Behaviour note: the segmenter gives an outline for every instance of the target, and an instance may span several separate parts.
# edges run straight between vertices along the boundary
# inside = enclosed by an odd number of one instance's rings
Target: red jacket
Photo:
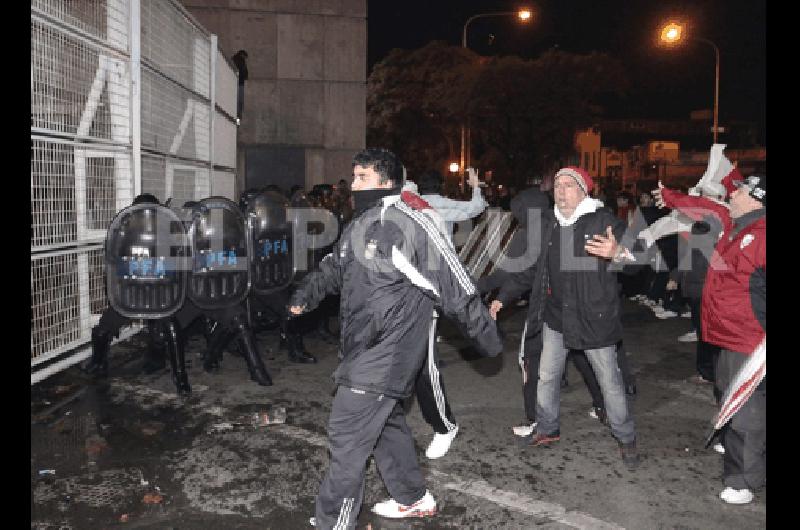
[[[707,215],[714,215],[722,221],[723,231],[712,255],[702,294],[701,335],[703,340],[733,351],[749,354],[753,352],[765,334],[766,324],[766,215],[760,216],[742,228],[735,226],[726,207],[706,198],[689,196],[664,188],[662,194],[666,207],[676,208],[693,219],[700,220]]]

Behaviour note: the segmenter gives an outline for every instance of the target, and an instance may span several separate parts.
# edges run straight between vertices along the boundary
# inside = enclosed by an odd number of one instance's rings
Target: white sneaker
[[[691,311],[686,311],[680,314],[680,316],[684,318],[691,318],[692,314],[691,315]]]
[[[435,433],[434,437],[426,451],[426,457],[430,459],[435,459],[444,456],[448,451],[452,442],[458,431],[458,426],[457,426],[446,434]]]
[[[663,310],[655,313],[655,316],[660,319],[664,319],[673,318],[678,316],[678,313],[675,312],[670,310]]]
[[[316,519],[315,517],[311,517],[309,520],[309,522],[310,526],[315,527],[316,527]]]
[[[732,504],[746,504],[752,502],[754,495],[749,489],[745,489],[737,490],[727,486],[720,494],[720,498],[727,503]]]
[[[713,445],[713,450],[718,453],[721,454],[725,454],[725,450],[724,446],[720,443],[717,443]]]
[[[690,343],[691,342],[697,342],[698,340],[697,333],[694,329],[678,337],[677,340],[680,342]]]
[[[516,426],[512,427],[513,433],[517,436],[524,437],[529,436],[533,433],[537,424],[536,422],[532,422],[534,423]]]
[[[372,508],[372,512],[383,517],[392,518],[425,517],[436,515],[436,502],[428,490],[425,495],[419,500],[409,506],[405,506],[398,503],[393,499],[389,499],[375,504]]]

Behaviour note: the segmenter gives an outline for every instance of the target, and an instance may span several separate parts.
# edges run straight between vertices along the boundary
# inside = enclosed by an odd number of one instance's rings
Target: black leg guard
[[[185,365],[185,355],[184,346],[180,338],[176,323],[172,319],[162,323],[166,337],[166,341],[172,370],[172,377],[178,393],[185,396],[191,393],[191,388],[189,383]]]
[[[305,351],[302,336],[300,333],[295,333],[287,336],[289,349],[288,354],[289,362],[300,363],[316,363],[317,359],[312,355]]]
[[[149,346],[145,353],[142,368],[142,372],[146,374],[152,374],[166,367],[165,342],[165,337],[158,322],[148,321],[149,339]]]
[[[222,352],[226,345],[232,340],[236,333],[219,323],[208,338],[208,347],[203,359],[203,367],[206,372],[214,372],[219,370],[219,364],[222,359]]]
[[[111,340],[111,336],[107,333],[99,328],[99,326],[95,326],[92,330],[92,355],[88,362],[82,366],[82,371],[90,375],[102,377],[107,377],[108,373],[108,356]]]
[[[279,329],[279,347],[281,350],[285,350],[289,348],[290,341],[288,337],[289,337],[289,327],[292,320],[284,318],[280,320]]]
[[[270,386],[273,384],[270,376],[268,373],[258,352],[254,336],[250,328],[244,315],[239,315],[234,318],[232,323],[237,335],[237,343],[242,354],[247,364],[251,379],[262,386]]]

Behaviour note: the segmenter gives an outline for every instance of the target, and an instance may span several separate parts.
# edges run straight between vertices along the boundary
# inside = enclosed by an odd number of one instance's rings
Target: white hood
[[[560,226],[569,226],[575,223],[582,215],[594,212],[599,208],[603,206],[603,202],[587,195],[578,205],[570,217],[566,219],[560,212],[557,205],[554,208],[555,215]]]

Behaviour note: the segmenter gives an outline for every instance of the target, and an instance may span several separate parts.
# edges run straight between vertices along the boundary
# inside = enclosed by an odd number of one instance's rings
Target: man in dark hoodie
[[[426,357],[425,345],[434,308],[456,322],[484,355],[495,356],[503,350],[496,326],[475,287],[442,232],[442,220],[419,195],[401,190],[406,172],[395,155],[385,149],[367,149],[354,155],[352,190],[356,212],[330,254],[324,257],[316,270],[308,274],[293,295],[290,310],[294,316],[313,309],[326,295],[340,293],[341,349],[334,377],[337,386],[328,424],[330,464],[319,490],[313,524],[319,528],[354,529],[363,497],[365,468],[371,454],[392,498],[376,504],[371,511],[388,518],[426,517],[436,513],[436,502],[426,487],[418,464],[413,438],[407,425],[402,402],[412,393],[415,379]]]
[[[555,208],[542,215],[541,265],[510,274],[490,308],[493,317],[505,305],[527,289],[531,289],[525,335],[541,333],[542,347],[538,376],[536,410],[537,423],[531,446],[549,445],[560,440],[560,383],[567,355],[571,349],[584,350],[599,382],[604,399],[604,406],[612,432],[618,442],[623,462],[631,469],[639,464],[633,416],[629,409],[617,360],[617,344],[622,337],[617,276],[621,268],[620,263],[636,261],[630,251],[617,243],[626,229],[626,224],[589,196],[593,183],[591,176],[582,168],[566,167],[557,172],[554,179]]]

